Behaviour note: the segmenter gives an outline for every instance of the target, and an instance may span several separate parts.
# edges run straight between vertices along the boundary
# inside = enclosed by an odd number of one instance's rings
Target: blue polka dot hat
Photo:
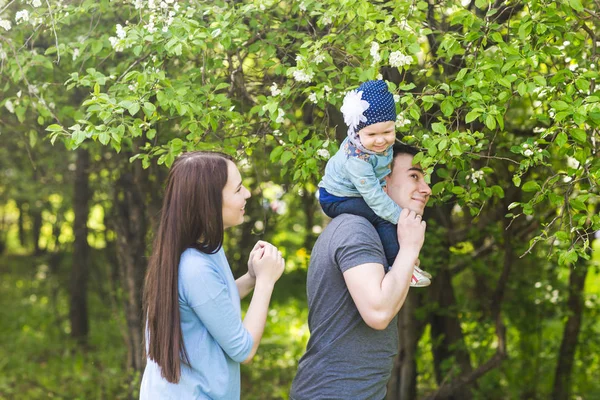
[[[350,142],[358,148],[367,153],[373,153],[363,147],[358,134],[359,131],[367,126],[377,123],[396,120],[396,108],[393,96],[389,91],[384,80],[373,80],[362,83],[356,90],[348,92],[345,97],[341,109],[344,116],[344,120],[348,127],[348,135]]]

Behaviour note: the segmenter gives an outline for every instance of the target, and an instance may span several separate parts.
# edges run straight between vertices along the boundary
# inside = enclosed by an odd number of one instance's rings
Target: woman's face
[[[222,209],[223,217],[223,223],[225,229],[241,224],[244,219],[244,208],[247,200],[250,196],[250,192],[243,185],[240,173],[237,167],[233,162],[228,160],[227,162],[228,166],[227,181],[222,193],[223,199]]]

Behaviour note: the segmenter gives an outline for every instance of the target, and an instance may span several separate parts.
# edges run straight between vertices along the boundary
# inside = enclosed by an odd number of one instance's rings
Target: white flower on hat
[[[362,91],[351,90],[345,95],[341,109],[344,117],[344,121],[353,133],[360,122],[367,122],[367,118],[364,116],[364,112],[369,108],[369,103],[361,98],[363,93]]]

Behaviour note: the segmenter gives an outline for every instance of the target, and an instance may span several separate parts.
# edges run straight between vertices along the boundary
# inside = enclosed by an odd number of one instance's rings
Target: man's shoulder
[[[341,230],[347,233],[354,233],[358,230],[362,230],[371,231],[377,234],[377,233],[373,225],[364,217],[351,214],[342,214],[332,219],[326,228],[326,230],[332,230],[337,231]]]
[[[319,237],[316,244],[323,246],[330,251],[340,246],[362,246],[371,243],[375,244],[380,243],[378,234],[375,228],[366,218],[351,214],[341,214],[331,220]]]

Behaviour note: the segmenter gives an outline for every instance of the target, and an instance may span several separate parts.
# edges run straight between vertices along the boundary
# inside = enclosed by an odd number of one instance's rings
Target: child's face
[[[362,129],[358,133],[362,145],[367,149],[378,153],[384,151],[394,143],[395,139],[395,125],[394,121],[384,121],[386,122],[381,122],[370,125]]]

